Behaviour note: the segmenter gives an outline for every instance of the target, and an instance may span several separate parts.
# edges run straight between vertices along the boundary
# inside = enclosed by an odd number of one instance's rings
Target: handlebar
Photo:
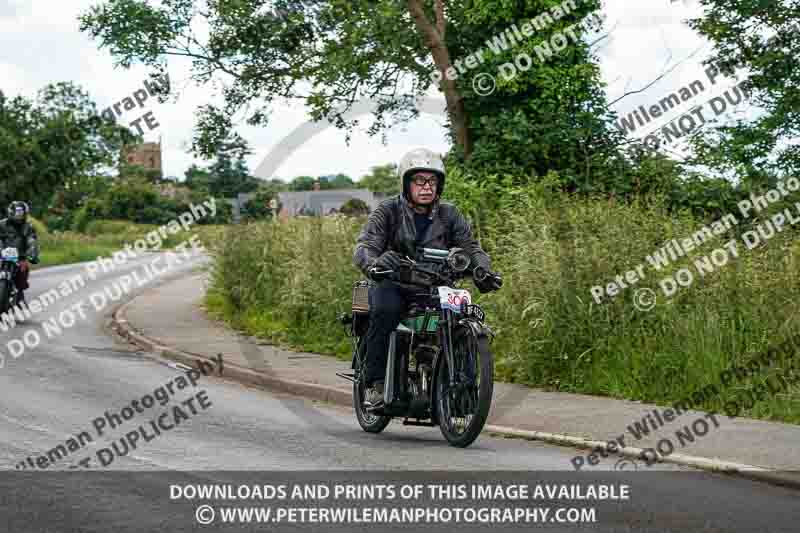
[[[368,272],[369,277],[376,282],[386,279],[393,279],[402,283],[425,286],[431,286],[435,284],[449,284],[463,278],[472,277],[478,285],[483,282],[489,277],[493,277],[495,288],[499,288],[502,284],[502,278],[482,267],[472,267],[469,255],[461,248],[446,249],[424,248],[417,253],[417,262],[406,256],[406,262],[398,269],[387,269],[381,270],[377,267],[371,268]]]
[[[444,283],[449,279],[453,281],[472,275],[471,269],[459,272],[451,269],[443,269],[435,263],[415,262],[411,262],[398,269],[393,269],[381,270],[377,267],[374,267],[368,271],[369,277],[376,282],[385,279],[390,279],[406,283],[424,285],[429,285],[433,283],[419,283],[419,278],[429,278],[431,282],[441,281]],[[425,269],[426,264],[431,266]]]

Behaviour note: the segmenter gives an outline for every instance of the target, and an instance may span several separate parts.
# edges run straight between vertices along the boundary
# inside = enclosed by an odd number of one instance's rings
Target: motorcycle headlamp
[[[471,258],[463,249],[457,248],[453,248],[448,255],[447,261],[452,269],[457,272],[462,272],[468,269],[471,263]]]

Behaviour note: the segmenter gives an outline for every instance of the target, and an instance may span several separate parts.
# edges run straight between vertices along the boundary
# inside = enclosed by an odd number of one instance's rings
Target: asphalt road
[[[337,530],[424,530],[540,528],[545,531],[797,531],[800,518],[800,493],[786,488],[666,465],[657,472],[612,471],[623,466],[607,460],[609,472],[574,473],[568,465],[576,450],[484,435],[466,451],[449,447],[436,428],[404,427],[394,421],[380,436],[363,433],[350,410],[254,389],[218,377],[187,375],[184,370],[114,339],[105,326],[112,311],[124,298],[96,311],[89,297],[111,286],[120,276],[135,271],[141,280],[152,255],[100,277],[0,336],[0,350],[7,360],[0,370],[0,468],[0,524],[9,524],[5,531],[160,531],[233,530],[233,526],[199,526],[194,518],[198,500],[171,497],[171,485],[222,483],[261,485],[300,481],[298,471],[304,471],[305,480],[323,483],[353,483],[360,478],[404,483],[509,482],[515,475],[523,482],[630,484],[630,500],[598,503],[595,524],[466,524],[349,524]],[[80,265],[33,272],[28,301],[86,270]],[[49,338],[42,324],[82,301],[85,318]],[[268,525],[237,525],[235,529],[331,531],[332,525],[281,522]],[[14,359],[6,344],[31,329],[40,333],[41,343]],[[202,258],[173,266],[160,280],[201,267]],[[546,505],[586,507],[587,501],[556,501]],[[373,495],[356,502],[358,506],[377,502]],[[256,499],[250,505],[275,504]]]

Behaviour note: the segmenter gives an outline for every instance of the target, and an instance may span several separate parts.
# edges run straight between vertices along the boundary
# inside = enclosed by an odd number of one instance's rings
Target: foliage
[[[348,200],[340,207],[339,212],[346,215],[351,216],[356,216],[365,215],[369,214],[369,207],[363,200],[356,198],[352,198]]]
[[[245,142],[240,139],[235,139],[224,142],[216,152],[216,161],[208,167],[209,182],[208,189],[208,194],[215,197],[234,198],[240,193],[247,193],[255,191],[259,185],[259,180],[251,176],[244,158],[251,153]]]
[[[129,164],[124,158],[119,165],[119,177],[123,179],[138,179],[154,184],[166,181],[162,177],[161,171],[154,169],[150,169],[137,164]]]
[[[738,86],[751,95],[748,100],[762,111],[752,120],[738,120],[732,125],[718,128],[699,138],[695,143],[698,154],[697,162],[710,165],[720,172],[731,171],[745,181],[755,181],[754,185],[764,185],[758,179],[764,171],[785,175],[800,175],[800,146],[795,141],[800,135],[800,42],[797,38],[797,22],[800,18],[800,3],[775,0],[699,0],[704,9],[703,17],[690,21],[690,26],[713,44],[712,55],[707,62],[718,68],[720,72],[729,74],[740,68],[745,68],[750,77]]]
[[[84,175],[66,179],[61,187],[56,190],[46,212],[42,218],[45,223],[50,229],[62,231],[72,228],[76,217],[80,210],[90,198],[97,197],[103,194],[110,185],[110,180],[103,176],[88,176]]]
[[[320,180],[321,189],[349,189],[354,188],[355,185],[353,180],[348,176],[344,174],[339,173],[331,179],[325,180]]]
[[[301,191],[309,191],[313,190],[314,183],[317,181],[316,178],[309,176],[298,176],[289,182],[289,190],[294,192]]]
[[[73,220],[73,230],[84,232],[92,221],[101,220],[123,220],[141,224],[165,224],[175,219],[181,214],[190,210],[189,203],[169,198],[162,195],[155,185],[141,179],[119,179],[97,196],[88,199],[76,213]],[[198,224],[224,224],[230,221],[232,209],[225,199],[217,198],[215,202],[217,212],[214,217],[207,216],[199,220]],[[209,199],[204,194],[194,193],[189,199],[191,203],[199,204]]]
[[[192,164],[185,172],[184,177],[184,184],[191,189],[203,193],[208,194],[210,190],[210,185],[211,177],[208,170],[199,168],[196,164]]]
[[[261,188],[244,206],[243,218],[250,220],[256,220],[270,218],[275,215],[274,210],[269,207],[271,201],[277,198],[276,193],[268,188]]]
[[[94,176],[102,167],[113,165],[117,159],[122,145],[136,139],[129,131],[99,116],[94,103],[80,87],[71,83],[62,82],[46,85],[33,101],[22,96],[10,97],[0,90],[0,205],[6,205],[13,200],[23,200],[29,203],[36,214],[43,214],[47,209],[47,202],[55,191],[66,186],[66,182],[76,176]]]
[[[277,0],[272,11],[264,10],[262,0],[211,3],[206,11],[192,9],[186,0],[165,0],[157,7],[130,0],[107,0],[81,15],[81,27],[125,67],[138,61],[162,72],[170,55],[191,55],[194,60],[192,79],[202,85],[220,73],[232,82],[225,85],[223,106],[203,105],[193,146],[198,153],[210,156],[233,128],[233,116],[247,104],[254,103],[246,117],[247,124],[267,126],[270,106],[276,99],[292,97],[305,103],[313,120],[329,119],[349,132],[358,119],[345,117],[356,103],[369,100],[375,104],[370,135],[417,116],[415,98],[427,94],[433,84],[432,77],[463,61],[520,21],[537,17],[563,3],[559,0],[451,2],[438,11],[431,0],[319,0],[308,2]],[[600,0],[587,0],[531,37],[496,54],[487,52],[484,60],[467,74],[444,80],[438,87],[446,97],[454,159],[471,172],[493,175],[510,174],[535,182],[550,171],[558,172],[570,189],[590,193],[613,190],[610,178],[630,183],[631,174],[615,174],[620,134],[611,126],[598,65],[580,26],[571,29],[576,37],[565,49],[539,59],[535,47],[550,46],[550,37],[600,10]],[[533,58],[530,68],[507,80],[498,75],[499,66],[514,59],[521,51]],[[473,77],[486,73],[497,77],[497,89],[486,97],[475,92]],[[292,190],[308,190],[310,177],[293,181]],[[209,36],[195,35],[194,27],[209,27]]]
[[[635,198],[628,202],[594,198],[565,198],[558,189],[559,177],[551,174],[541,185],[511,188],[512,194],[492,199],[501,208],[488,210],[480,228],[482,244],[492,257],[493,267],[504,274],[503,290],[483,296],[468,284],[497,335],[493,343],[498,379],[556,390],[596,394],[669,404],[716,379],[724,369],[799,331],[793,303],[800,295],[796,274],[800,259],[796,231],[786,230],[752,251],[740,244],[740,257],[701,277],[693,263],[735,236],[722,235],[657,271],[645,258],[672,240],[691,236],[704,223],[687,212],[669,213],[663,197]],[[261,337],[309,350],[347,355],[345,334],[332,326],[337,313],[349,309],[352,282],[360,277],[351,264],[351,253],[363,220],[343,218],[291,219],[286,224],[268,223],[251,225],[248,232],[231,231],[215,256],[215,276],[209,297],[233,324]],[[750,416],[800,422],[791,395],[765,398],[746,414]],[[638,283],[596,303],[591,288],[603,286],[641,264],[645,275]],[[696,272],[692,287],[680,287],[671,299],[665,296],[660,283],[682,267]],[[452,197],[468,211],[479,212],[480,197],[488,190],[464,189],[458,181]],[[639,288],[654,290],[657,305],[649,311],[638,311],[633,302]],[[735,389],[708,400],[702,409],[720,411]],[[781,361],[776,371],[789,373],[797,361]]]
[[[230,227],[214,251],[213,285],[208,294],[208,300],[233,311],[229,318],[261,337],[322,352],[346,354],[349,345],[341,330],[332,327],[340,303],[349,299],[352,284],[359,276],[351,264],[351,249],[360,225],[359,220],[347,217],[290,218],[286,223],[262,222],[249,225],[246,232]]]
[[[310,191],[314,190],[314,186],[318,184],[320,190],[343,189],[348,189],[355,188],[355,184],[351,178],[344,174],[340,173],[333,176],[322,176],[318,177],[306,176],[298,176],[288,183],[288,190],[296,192],[299,191]]]
[[[86,233],[78,233],[70,231],[46,231],[37,226],[41,249],[41,263],[33,268],[59,265],[94,260],[99,256],[109,257],[112,253],[124,249],[125,245],[131,244],[157,228],[157,226],[136,224],[124,221],[104,221],[91,221],[86,228]],[[186,241],[193,234],[197,234],[205,246],[209,248],[223,226],[200,226],[192,229],[192,234],[183,232],[173,235],[169,233],[163,247],[170,248]]]
[[[184,184],[192,190],[206,196],[229,198],[235,198],[241,193],[251,193],[258,189],[262,182],[257,178],[250,175],[245,159],[247,155],[251,153],[245,141],[235,135],[228,137],[226,141],[220,145],[215,154],[214,161],[204,169],[192,164],[185,172]]]
[[[362,177],[357,184],[360,188],[365,188],[372,192],[379,193],[396,194],[400,194],[400,184],[397,175],[397,164],[386,164],[384,165],[375,166],[370,169],[370,173]]]

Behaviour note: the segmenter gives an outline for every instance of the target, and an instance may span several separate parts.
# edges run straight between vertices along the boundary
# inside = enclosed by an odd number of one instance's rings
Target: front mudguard
[[[444,351],[440,350],[437,354],[433,366],[433,371],[431,387],[430,407],[432,416],[432,423],[439,424],[438,411],[437,395],[438,385],[439,368],[445,359]],[[465,318],[458,320],[457,325],[467,327],[477,339],[482,338],[488,338],[490,342],[494,337],[494,333],[489,326],[481,322],[475,318]]]

